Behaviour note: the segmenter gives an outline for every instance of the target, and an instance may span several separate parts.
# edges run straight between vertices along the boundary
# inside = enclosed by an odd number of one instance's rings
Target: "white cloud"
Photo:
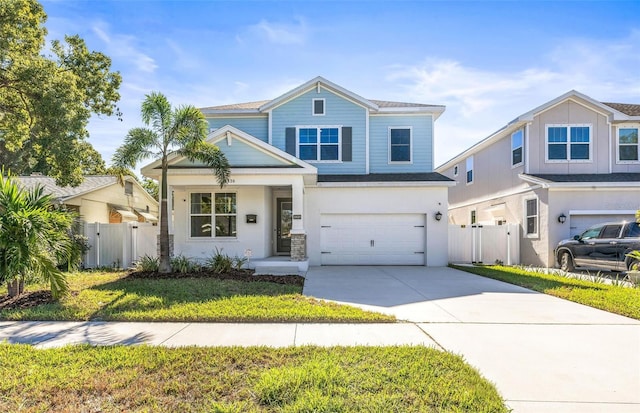
[[[539,58],[539,66],[525,68],[519,71],[511,72],[473,67],[450,59],[428,59],[416,65],[393,66],[388,69],[387,80],[397,85],[397,94],[394,98],[448,106],[446,112],[436,123],[435,158],[436,166],[448,160],[500,128],[514,118],[572,89],[577,90],[601,101],[640,102],[640,72],[636,69],[640,64],[640,32],[634,30],[628,37],[617,41],[607,42],[588,39],[572,39],[559,43],[548,55]]]
[[[91,27],[96,36],[102,40],[107,47],[106,54],[117,59],[129,62],[139,71],[147,73],[153,73],[158,67],[154,59],[138,49],[135,45],[136,41],[135,37],[121,34],[109,34],[105,23],[99,23]]]
[[[271,43],[287,45],[300,45],[305,43],[308,35],[308,26],[303,18],[297,17],[294,23],[290,24],[270,22],[264,19],[258,23],[249,27],[248,32],[256,38],[265,39]],[[240,42],[244,44],[244,39],[241,36],[236,39]]]

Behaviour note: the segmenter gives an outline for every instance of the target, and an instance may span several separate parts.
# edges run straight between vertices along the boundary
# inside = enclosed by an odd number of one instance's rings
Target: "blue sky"
[[[111,56],[114,68],[123,74],[120,107],[124,114],[123,123],[111,118],[91,118],[90,141],[108,162],[130,128],[142,126],[138,111],[145,94],[155,90],[166,94],[173,104],[191,104],[200,107],[273,98],[319,75],[366,98],[446,105],[448,109],[435,124],[435,165],[440,165],[521,114],[574,88],[600,101],[640,103],[640,1],[533,2],[391,1],[312,2],[242,1],[57,1],[44,1],[50,39],[61,38],[66,34],[80,34],[91,48]]]

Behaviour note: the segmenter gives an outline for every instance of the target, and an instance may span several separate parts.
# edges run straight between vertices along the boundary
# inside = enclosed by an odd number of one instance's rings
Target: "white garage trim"
[[[320,214],[321,228],[320,241],[321,253],[321,265],[425,265],[426,239],[426,214],[393,214],[376,213],[372,214]]]

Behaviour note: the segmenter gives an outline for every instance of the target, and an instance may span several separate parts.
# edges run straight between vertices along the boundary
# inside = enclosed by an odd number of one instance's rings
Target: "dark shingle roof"
[[[118,182],[116,176],[85,176],[83,181],[78,187],[69,187],[71,186],[61,187],[55,184],[55,179],[51,177],[34,175],[35,176],[20,176],[16,178],[20,186],[27,189],[31,189],[38,185],[44,188],[45,193],[53,195],[55,198],[66,199],[110,185]]]
[[[424,182],[429,181],[454,182],[450,178],[435,172],[428,173],[383,173],[363,175],[318,175],[317,182]]]
[[[604,104],[627,115],[632,116],[640,116],[640,104],[613,103],[601,102]]]
[[[596,183],[617,182],[640,182],[640,173],[613,173],[609,174],[528,174],[531,176],[546,180],[551,182],[564,183],[571,183],[592,182]]]

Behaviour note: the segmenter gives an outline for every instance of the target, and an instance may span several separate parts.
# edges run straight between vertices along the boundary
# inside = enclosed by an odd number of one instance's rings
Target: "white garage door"
[[[425,214],[322,214],[321,219],[321,265],[425,265]]]
[[[570,226],[570,233],[571,237],[580,234],[590,227],[603,223],[610,222],[631,221],[635,219],[634,215],[630,214],[601,214],[596,215],[571,215],[569,220]]]

